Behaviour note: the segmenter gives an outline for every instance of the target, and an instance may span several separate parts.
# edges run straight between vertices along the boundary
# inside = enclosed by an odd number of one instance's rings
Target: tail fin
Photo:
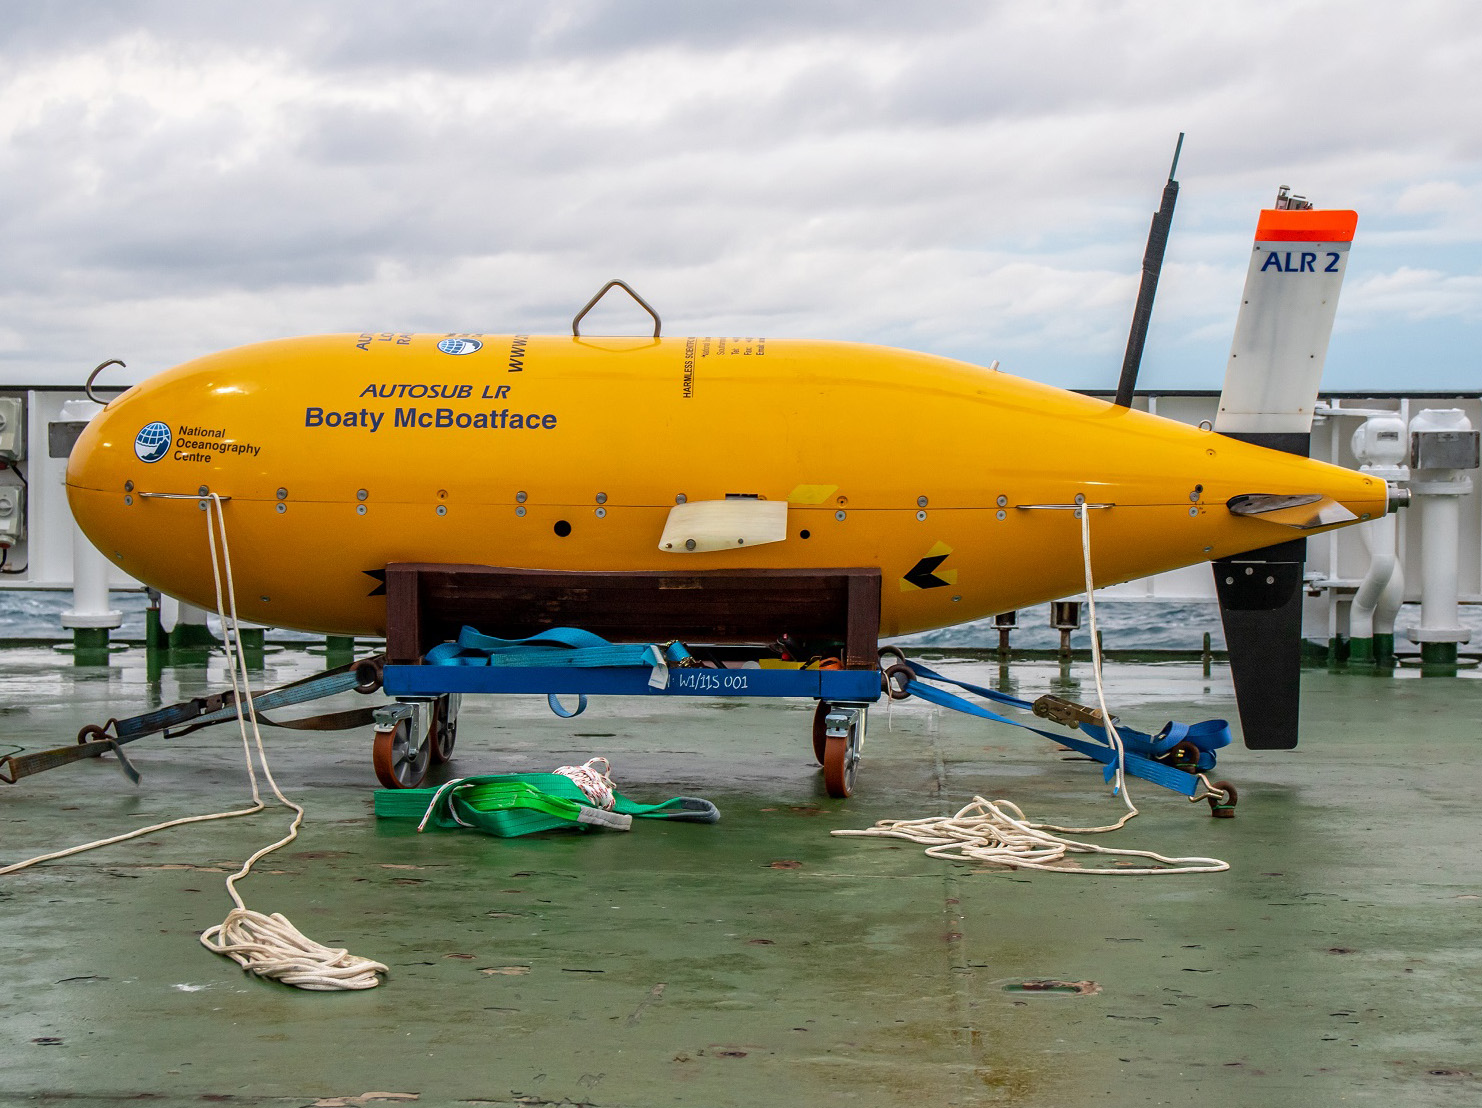
[[[1214,430],[1265,447],[1308,456],[1314,408],[1358,213],[1344,210],[1317,210],[1282,186],[1274,208],[1261,211]],[[1297,745],[1301,641],[1302,577],[1306,541],[1299,539],[1215,561],[1213,567],[1245,744],[1255,749],[1287,749]]]
[[[1214,430],[1243,440],[1306,455],[1314,407],[1357,217],[1356,211],[1315,209],[1282,187],[1275,208],[1261,211]]]

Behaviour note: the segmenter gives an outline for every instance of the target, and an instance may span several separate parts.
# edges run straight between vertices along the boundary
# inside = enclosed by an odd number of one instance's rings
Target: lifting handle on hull
[[[572,336],[580,338],[579,324],[586,314],[614,287],[620,287],[632,297],[652,318],[654,322],[653,338],[659,339],[661,331],[661,322],[658,313],[634,290],[625,282],[619,279],[614,279],[607,282],[583,307],[575,316],[572,323]]]

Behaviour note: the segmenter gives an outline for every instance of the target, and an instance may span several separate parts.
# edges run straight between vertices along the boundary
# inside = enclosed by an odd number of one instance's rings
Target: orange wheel
[[[825,790],[830,797],[840,799],[849,797],[852,793],[858,757],[849,740],[842,737],[829,737],[826,741],[826,748],[823,761]]]
[[[813,719],[812,728],[812,742],[816,761],[820,764],[825,763],[826,743],[826,717],[829,710],[828,703],[819,700]]]
[[[387,789],[416,788],[424,781],[429,763],[432,743],[428,742],[414,743],[411,735],[409,719],[401,719],[391,731],[376,731],[373,749],[373,766],[378,779]]]

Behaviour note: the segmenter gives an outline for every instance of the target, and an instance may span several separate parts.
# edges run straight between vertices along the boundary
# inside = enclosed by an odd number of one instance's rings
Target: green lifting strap
[[[627,831],[634,817],[710,823],[718,822],[720,815],[713,803],[700,798],[676,797],[660,804],[644,805],[616,793],[612,812],[594,807],[571,777],[553,773],[477,775],[452,781],[436,788],[376,790],[373,809],[378,818],[418,820],[420,829],[445,830],[467,828],[502,837],[515,837],[559,828],[584,830],[595,825]]]

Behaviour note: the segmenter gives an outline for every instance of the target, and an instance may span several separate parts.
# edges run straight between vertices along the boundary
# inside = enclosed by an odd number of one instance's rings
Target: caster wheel
[[[451,759],[456,741],[457,721],[456,709],[451,706],[448,696],[439,699],[433,713],[432,735],[429,744],[432,764],[438,765],[445,764]]]
[[[392,789],[419,787],[425,778],[430,760],[433,742],[415,743],[411,735],[410,721],[402,719],[389,731],[376,730],[373,751],[373,766],[378,779],[384,787]]]
[[[865,722],[865,709],[835,709],[849,713],[849,722],[846,734],[825,734],[824,741],[823,761],[825,792],[832,798],[840,799],[849,797],[852,793],[858,765],[861,759]]]
[[[852,793],[859,759],[858,750],[852,738],[832,737],[826,738],[826,748],[823,760],[825,790],[831,798],[841,799],[849,797]]]
[[[827,742],[826,733],[826,719],[829,709],[826,702],[820,701],[817,706],[812,723],[812,743],[816,761],[821,765],[825,763],[826,747]]]

